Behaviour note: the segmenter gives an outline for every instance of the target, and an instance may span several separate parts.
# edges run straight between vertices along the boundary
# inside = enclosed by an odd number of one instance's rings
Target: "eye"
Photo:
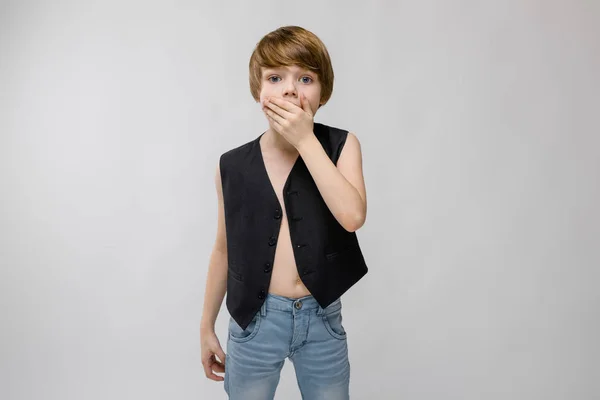
[[[271,77],[267,78],[270,82],[275,83],[277,83],[272,80],[272,78],[274,78],[281,79],[277,76],[269,76]]]
[[[308,76],[305,76],[301,79],[308,79],[309,81],[310,82],[303,81],[303,83],[309,83],[313,81],[313,79],[312,78]]]

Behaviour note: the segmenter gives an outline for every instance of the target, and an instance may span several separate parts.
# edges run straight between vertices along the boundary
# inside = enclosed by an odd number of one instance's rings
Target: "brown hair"
[[[284,26],[265,35],[257,44],[250,58],[249,67],[249,75],[250,91],[256,102],[260,101],[261,79],[262,68],[271,68],[294,65],[313,71],[317,74],[321,87],[321,93],[320,106],[325,104],[331,96],[333,89],[334,75],[329,54],[323,42],[313,33],[298,26]]]

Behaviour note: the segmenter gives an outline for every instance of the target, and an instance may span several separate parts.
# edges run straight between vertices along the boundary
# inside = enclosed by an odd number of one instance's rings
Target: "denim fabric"
[[[323,310],[311,295],[295,299],[268,293],[260,311],[255,314],[245,331],[230,316],[228,334],[224,382],[224,388],[230,400],[273,400],[280,378],[280,372],[287,357],[293,362],[299,388],[303,399],[310,400],[349,400],[350,366],[348,356],[347,335],[342,324],[341,301],[340,297]]]

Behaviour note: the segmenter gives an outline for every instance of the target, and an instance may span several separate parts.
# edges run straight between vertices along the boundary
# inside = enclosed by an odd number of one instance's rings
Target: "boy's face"
[[[313,116],[316,114],[320,103],[321,87],[317,74],[311,71],[295,65],[290,66],[282,66],[274,68],[262,68],[260,99],[261,105],[266,97],[274,97],[287,100],[300,107],[300,94],[304,94],[310,106]]]

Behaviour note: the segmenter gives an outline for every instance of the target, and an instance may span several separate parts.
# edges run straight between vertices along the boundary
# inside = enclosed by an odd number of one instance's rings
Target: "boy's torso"
[[[308,167],[295,151],[283,151],[271,145],[262,146],[261,138],[264,134],[255,139],[222,154],[220,158],[220,167],[227,242],[228,269],[227,282],[227,308],[239,326],[245,329],[263,304],[268,292],[291,298],[298,298],[312,295],[323,309],[331,304],[361,279],[368,271],[356,234],[343,228],[331,212],[321,195]],[[314,133],[332,163],[337,165],[349,131],[315,122]]]
[[[311,294],[304,284],[299,276],[293,251],[288,222],[287,214],[283,197],[283,188],[286,181],[296,160],[299,155],[291,156],[283,156],[274,151],[270,151],[265,149],[265,151],[261,151],[264,164],[268,177],[282,208],[281,228],[277,241],[271,279],[268,292],[286,297],[297,298],[310,295]]]

